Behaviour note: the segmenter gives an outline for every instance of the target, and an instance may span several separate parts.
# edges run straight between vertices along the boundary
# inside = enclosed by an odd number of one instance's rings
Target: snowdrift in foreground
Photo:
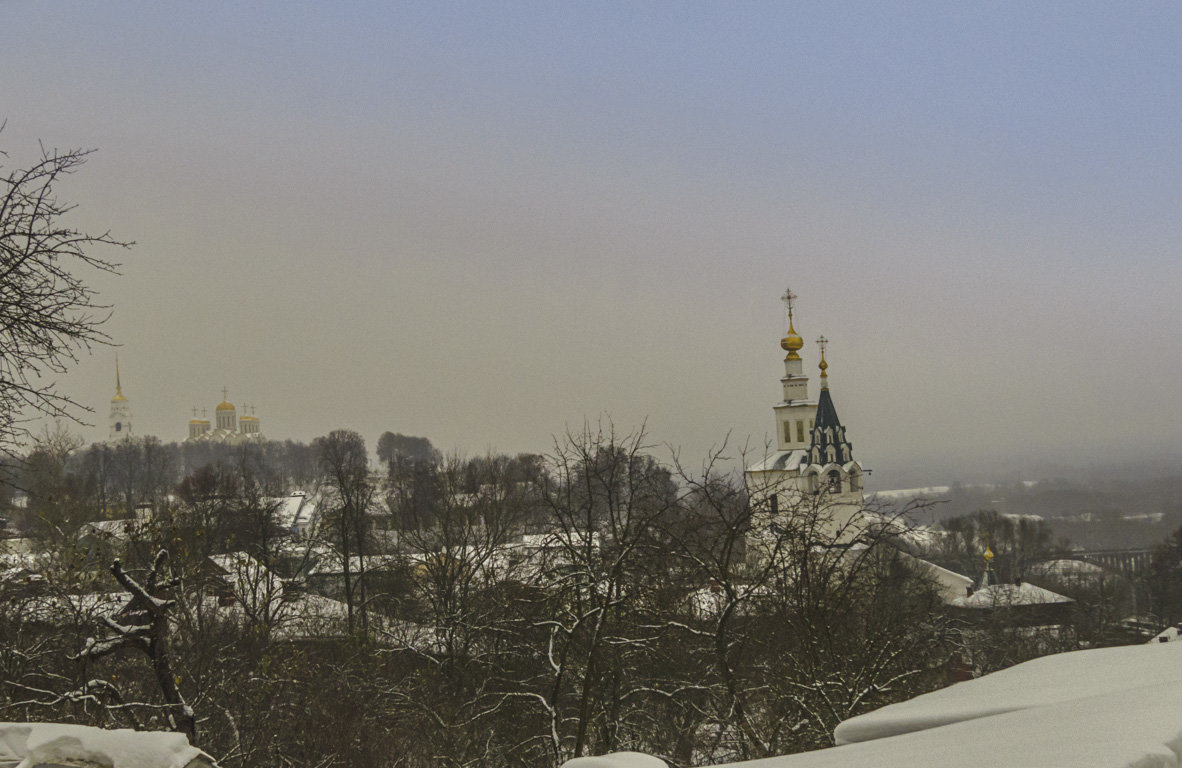
[[[1182,642],[1073,652],[1045,657],[854,718],[839,725],[835,735],[845,745],[817,751],[734,764],[743,768],[1161,768],[1177,768],[1182,762]],[[570,760],[564,768],[649,768],[655,763],[634,761],[633,755],[610,755],[611,762],[590,762],[599,758]]]
[[[77,766],[81,768],[210,768],[216,765],[208,755],[189,744],[184,735],[178,733],[137,731],[127,729],[109,730],[87,726],[49,723],[0,723],[0,768],[38,768],[42,766]]]
[[[866,741],[994,715],[1166,683],[1182,687],[1182,645],[1165,643],[1096,649],[1050,655],[877,710],[841,723],[834,732],[838,744]],[[1174,714],[1182,730],[1182,709]],[[1115,723],[1121,721],[1120,710],[1113,710]]]

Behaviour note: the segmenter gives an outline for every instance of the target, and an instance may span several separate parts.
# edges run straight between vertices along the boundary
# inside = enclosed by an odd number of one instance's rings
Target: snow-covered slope
[[[965,682],[846,721],[837,728],[836,737],[845,746],[736,764],[746,768],[1178,768],[1182,761],[1182,642],[1156,644],[1082,651],[1045,657],[972,681]],[[618,761],[600,764],[621,768],[649,768],[651,763],[634,762],[622,754]],[[571,760],[565,768],[589,768],[597,764]]]
[[[838,744],[865,741],[1008,712],[1033,708],[1166,684],[1182,688],[1182,644],[1159,643],[1155,645],[1139,645],[1070,652],[1041,657],[977,679],[964,682],[845,721],[834,732]],[[1182,708],[1172,713],[1182,732]]]
[[[176,733],[135,731],[126,729],[108,730],[86,726],[51,723],[0,723],[0,768],[33,768],[67,766],[83,768],[209,768],[214,765],[213,760],[202,751],[190,745],[184,735]]]

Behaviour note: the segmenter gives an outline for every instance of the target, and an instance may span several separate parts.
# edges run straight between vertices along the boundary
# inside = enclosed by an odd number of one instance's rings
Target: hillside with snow
[[[1182,643],[1158,642],[1146,645],[1087,650],[1047,656],[847,720],[836,729],[835,738],[840,747],[732,764],[736,768],[1097,768],[1178,768],[1182,754]],[[646,755],[623,753],[568,761],[563,768],[658,768],[666,763]]]

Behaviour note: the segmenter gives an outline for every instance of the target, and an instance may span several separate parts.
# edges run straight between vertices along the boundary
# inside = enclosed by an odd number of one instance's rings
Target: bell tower
[[[122,393],[118,359],[116,355],[116,392],[111,401],[109,420],[109,434],[108,441],[113,442],[130,438],[132,434],[131,411],[130,404]]]
[[[808,400],[808,376],[803,373],[803,361],[799,353],[805,343],[794,327],[794,304],[797,296],[787,289],[781,299],[786,306],[788,331],[780,341],[780,347],[788,353],[784,359],[785,373],[781,379],[783,400],[774,406],[777,437],[777,446],[780,451],[789,451],[808,448],[817,402]]]

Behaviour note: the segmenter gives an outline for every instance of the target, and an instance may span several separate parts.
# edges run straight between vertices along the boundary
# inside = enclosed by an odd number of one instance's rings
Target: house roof
[[[1003,583],[991,585],[975,590],[971,596],[964,596],[954,599],[950,604],[961,608],[982,609],[1074,602],[1071,599],[1030,583],[1024,582],[1020,584]]]

